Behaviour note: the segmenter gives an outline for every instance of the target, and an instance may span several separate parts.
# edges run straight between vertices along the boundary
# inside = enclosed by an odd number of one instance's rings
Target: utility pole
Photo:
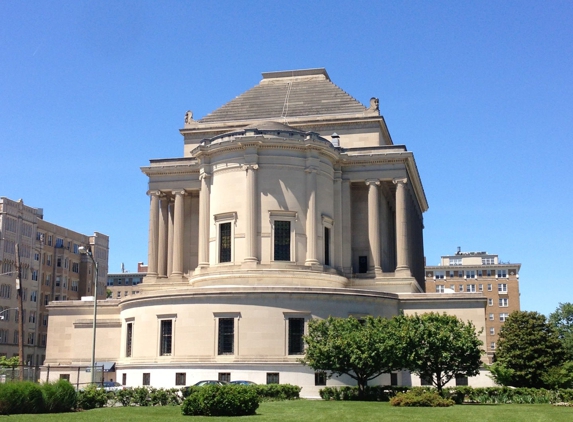
[[[24,317],[23,298],[22,294],[23,292],[22,285],[20,257],[19,249],[19,245],[17,242],[15,246],[16,258],[16,267],[17,272],[16,285],[19,313],[18,312],[19,346],[19,357],[21,368],[20,366],[19,377],[20,381],[24,381],[24,349],[23,351],[24,343]]]

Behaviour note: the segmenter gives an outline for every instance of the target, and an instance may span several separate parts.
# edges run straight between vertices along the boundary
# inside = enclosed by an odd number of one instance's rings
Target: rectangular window
[[[171,355],[172,351],[172,334],[173,320],[161,320],[161,338],[160,351],[160,355],[164,356],[165,355]]]
[[[304,332],[305,318],[288,318],[288,354],[293,355],[304,354],[304,344],[303,340]]]
[[[448,277],[451,278],[455,277],[454,276],[454,272],[455,271],[451,270],[450,269]]]
[[[482,265],[494,265],[494,258],[482,258]]]
[[[487,287],[487,289],[488,291],[492,291],[492,284],[488,284]]]
[[[463,292],[464,291],[464,287],[461,283],[459,286],[459,292]]]
[[[445,272],[443,271],[437,271],[433,274],[435,274],[435,279],[444,279],[445,277]]]
[[[483,284],[479,284],[478,286],[478,290],[481,292],[483,292]]]
[[[219,323],[218,332],[218,355],[230,354],[234,354],[234,318],[219,318],[218,323]]]
[[[432,380],[421,377],[420,379],[422,387],[423,386],[432,386]]]
[[[361,273],[367,273],[368,271],[368,257],[366,256],[359,256],[359,267],[358,272]]]
[[[132,347],[133,327],[133,323],[127,323],[126,330],[126,357],[131,357],[132,355]]]
[[[475,293],[476,291],[476,285],[474,284],[468,284],[466,287],[466,291],[471,293]]]
[[[503,283],[499,284],[498,285],[498,292],[503,293],[507,293],[507,284]]]
[[[175,376],[175,385],[179,386],[183,386],[186,385],[186,373],[176,373]]]
[[[499,300],[498,302],[500,307],[508,307],[508,298],[499,298]]]
[[[274,222],[274,261],[291,261],[291,255],[290,257],[291,247],[291,221],[280,221],[278,220]]]
[[[495,349],[495,342],[491,342],[490,345],[490,349]]]
[[[477,276],[480,277],[484,276],[483,275],[483,271],[482,270],[478,270],[477,272]]]
[[[493,300],[492,298],[488,298],[488,306],[493,306]]]
[[[509,315],[508,313],[500,313],[500,320],[501,322],[505,322],[507,319]]]
[[[127,375],[128,374],[124,373],[122,375],[122,385],[124,385],[124,387],[127,383]],[[74,246],[76,246],[75,244]]]
[[[466,278],[475,278],[475,270],[467,270],[465,274]]]
[[[147,386],[151,385],[150,380],[150,373],[143,373],[142,385]]]
[[[69,383],[70,379],[70,374],[60,374],[59,377],[59,379],[68,381]]]
[[[269,384],[279,384],[279,373],[267,373],[266,376],[266,383]]]
[[[456,386],[468,386],[468,377],[462,376],[460,376],[455,378],[456,384]]]
[[[449,264],[453,266],[462,265],[462,258],[450,258],[449,260]]]
[[[315,372],[315,386],[325,386],[326,384],[326,378],[327,380],[326,373],[323,371],[317,371],[319,372]]]
[[[223,263],[224,262],[231,262],[231,222],[227,223],[223,223],[219,225],[219,262]]]
[[[326,227],[324,229],[324,265],[326,265],[330,266],[330,228]]]
[[[493,327],[491,327],[489,331],[490,331],[490,335],[495,335],[495,328]]]
[[[445,289],[445,286],[443,285],[436,285],[436,292],[439,293],[444,293]]]
[[[497,270],[497,278],[507,278],[507,270],[503,269],[504,270]]]
[[[489,320],[493,321],[494,319],[494,315],[493,313],[489,313]]]
[[[218,381],[219,381],[227,383],[231,381],[231,374],[229,373],[218,373]]]
[[[389,385],[396,386],[398,385],[398,374],[396,373],[392,373],[390,374],[391,378],[391,384]]]
[[[459,278],[463,278],[464,276],[464,271],[458,271],[457,273]]]

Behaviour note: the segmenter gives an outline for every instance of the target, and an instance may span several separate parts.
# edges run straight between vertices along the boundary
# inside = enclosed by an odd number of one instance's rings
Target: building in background
[[[26,364],[41,365],[45,359],[47,339],[48,319],[47,304],[52,301],[62,301],[79,299],[83,296],[93,296],[94,267],[90,259],[79,254],[78,247],[83,246],[90,249],[98,263],[100,288],[98,292],[98,299],[105,299],[105,284],[108,262],[109,237],[97,232],[92,236],[84,235],[43,220],[43,209],[26,206],[22,200],[15,201],[0,196],[0,355],[9,357],[18,356],[18,344],[19,340],[18,321],[19,312],[17,299],[16,282],[17,269],[15,244],[19,245],[24,314],[24,355]]]
[[[463,252],[458,248],[457,254],[442,256],[440,266],[426,266],[426,288],[428,293],[432,292],[449,294],[470,293],[483,294],[487,299],[485,331],[487,341],[484,347],[491,364],[495,350],[500,329],[510,313],[520,309],[519,278],[520,264],[500,261],[498,255],[481,252]]]
[[[110,299],[120,299],[127,296],[140,293],[140,285],[143,281],[143,279],[146,275],[147,271],[147,265],[143,265],[143,263],[139,261],[137,272],[135,273],[126,272],[122,263],[122,272],[118,273],[108,273],[107,278],[107,289],[109,292],[107,296]]]

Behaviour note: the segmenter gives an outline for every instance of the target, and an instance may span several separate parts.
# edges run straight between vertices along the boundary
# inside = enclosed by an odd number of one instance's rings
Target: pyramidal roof
[[[336,85],[332,83],[325,69],[313,69],[273,72],[262,73],[263,79],[258,85],[245,92],[221,107],[199,120],[200,123],[214,123],[232,121],[259,120],[286,120],[290,118],[363,113],[368,109]]]

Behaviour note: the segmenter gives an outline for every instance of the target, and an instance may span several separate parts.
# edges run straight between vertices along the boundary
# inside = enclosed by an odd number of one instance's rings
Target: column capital
[[[374,185],[379,186],[380,184],[380,180],[378,179],[366,179],[365,182],[366,185],[369,186]]]
[[[311,173],[318,173],[318,168],[311,166],[305,168],[305,172],[310,174]]]
[[[149,190],[145,193],[150,196],[155,196],[159,197],[161,195],[161,191],[159,190]]]
[[[400,184],[407,184],[408,180],[407,178],[395,178],[394,180],[393,178],[393,183],[397,185]]]
[[[185,189],[176,189],[171,191],[171,194],[176,195],[186,195],[186,193],[187,193]]]
[[[253,170],[258,170],[259,166],[258,164],[243,164],[242,163],[241,168],[246,171]]]
[[[199,180],[202,180],[207,179],[211,177],[211,173],[204,171],[202,171],[199,176]]]

